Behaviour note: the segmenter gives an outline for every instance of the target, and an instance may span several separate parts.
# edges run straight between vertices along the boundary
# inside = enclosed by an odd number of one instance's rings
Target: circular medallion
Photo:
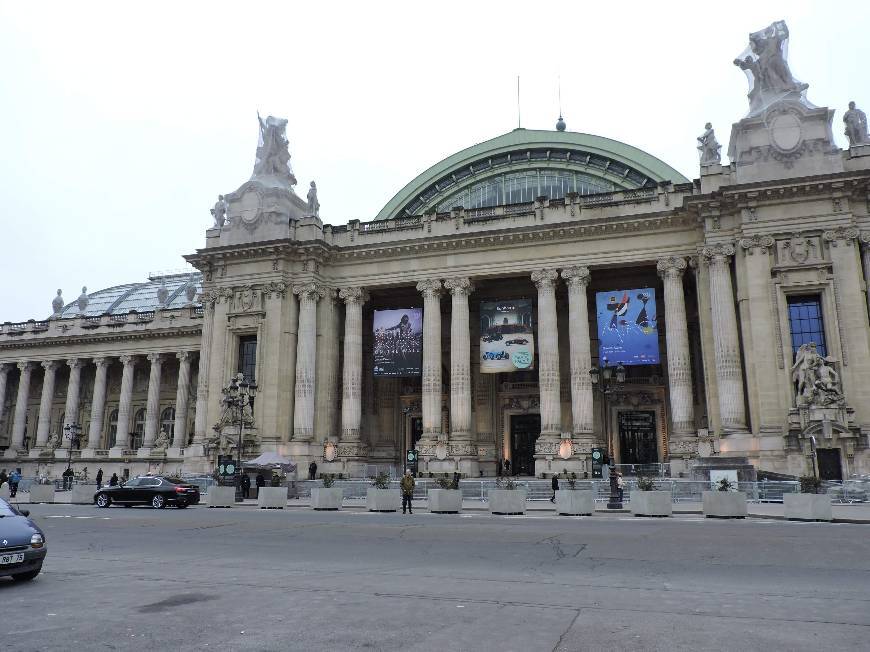
[[[562,439],[559,448],[559,454],[560,458],[565,459],[570,459],[572,452],[572,443],[570,439]]]
[[[790,112],[776,114],[769,122],[769,130],[771,141],[775,148],[784,153],[792,152],[799,147],[802,141],[802,134],[801,123],[797,116]]]
[[[511,355],[511,360],[515,366],[519,369],[525,369],[529,367],[531,363],[532,357],[530,351],[517,351]]]
[[[324,459],[329,462],[331,462],[335,460],[337,453],[337,448],[335,444],[330,442],[325,445],[324,452]]]
[[[446,445],[440,442],[435,449],[435,457],[440,460],[446,459],[448,454],[448,449]]]

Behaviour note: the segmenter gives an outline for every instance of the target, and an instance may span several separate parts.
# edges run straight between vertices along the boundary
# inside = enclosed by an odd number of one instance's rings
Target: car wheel
[[[163,509],[166,504],[165,498],[160,495],[155,495],[152,499],[151,504],[154,509]]]
[[[17,582],[23,582],[30,581],[37,577],[41,571],[41,567],[34,570],[23,573],[12,575],[12,579]]]
[[[112,502],[110,497],[107,495],[102,493],[97,496],[96,505],[101,508],[106,508],[110,506]]]

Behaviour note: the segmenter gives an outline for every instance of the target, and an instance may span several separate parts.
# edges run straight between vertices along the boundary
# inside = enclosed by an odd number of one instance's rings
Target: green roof
[[[455,153],[424,171],[398,192],[381,210],[376,219],[385,219],[422,212],[421,208],[431,206],[436,199],[444,199],[464,186],[473,183],[492,166],[494,158],[504,160],[505,154],[517,156],[511,162],[515,166],[537,167],[543,164],[553,168],[570,163],[578,165],[593,163],[587,171],[591,174],[606,179],[618,187],[638,187],[660,182],[687,183],[687,179],[676,170],[659,159],[637,148],[615,140],[583,133],[539,130],[516,129],[510,132]],[[549,160],[550,152],[558,152],[562,159]],[[527,162],[518,157],[528,154]]]

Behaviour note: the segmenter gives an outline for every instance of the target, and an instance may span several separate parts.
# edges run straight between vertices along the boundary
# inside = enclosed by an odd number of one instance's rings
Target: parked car
[[[20,510],[3,499],[0,499],[0,576],[11,576],[14,581],[30,581],[40,573],[47,551],[44,532],[29,518],[29,510]]]
[[[517,338],[515,339],[509,340],[506,342],[506,346],[515,345],[513,344],[520,345],[524,345],[528,344],[528,339],[522,338]]]
[[[178,478],[157,476],[138,476],[116,486],[105,486],[94,493],[94,502],[98,507],[105,508],[115,503],[127,506],[139,504],[148,504],[157,509],[161,509],[169,505],[173,505],[179,508],[185,508],[200,501],[199,488]]]

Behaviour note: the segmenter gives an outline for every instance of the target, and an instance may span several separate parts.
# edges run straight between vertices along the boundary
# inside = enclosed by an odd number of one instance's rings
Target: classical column
[[[92,449],[96,449],[101,448],[101,439],[105,406],[107,383],[108,362],[106,358],[100,357],[92,359],[95,366],[95,377],[92,398],[91,417],[88,435],[88,441],[87,448]]]
[[[36,439],[36,447],[42,447],[46,445],[49,437],[51,418],[51,409],[54,396],[57,362],[55,361],[45,361],[40,364],[44,370],[44,375],[37,426]],[[62,428],[66,424],[60,424]]]
[[[360,287],[343,288],[338,294],[345,304],[345,319],[342,385],[342,422],[341,439],[342,443],[360,441],[362,362],[362,306],[368,299],[366,292]]]
[[[8,373],[11,367],[10,365],[4,363],[0,363],[0,428],[2,428],[3,420],[3,411],[5,403],[8,377]]]
[[[67,424],[78,424],[79,420],[81,369],[82,364],[80,359],[74,358],[66,360],[70,370],[67,390],[67,394],[64,419]],[[71,447],[72,441],[62,437],[62,445],[65,449]]]
[[[317,348],[314,431],[317,442],[336,441],[336,392],[339,360],[338,351],[338,324],[337,291],[332,288],[324,288],[317,309]]]
[[[119,357],[122,364],[122,376],[120,393],[115,447],[119,449],[129,449],[130,441],[131,408],[134,376],[135,360],[135,356],[123,355]]]
[[[732,244],[721,244],[702,248],[702,256],[709,266],[710,282],[710,296],[715,358],[715,370],[719,402],[721,429],[723,434],[746,432],[747,428],[746,422],[742,365],[738,334],[738,328],[729,262],[735,251]]]
[[[190,369],[191,361],[191,353],[187,351],[182,351],[176,354],[179,361],[179,369],[177,387],[175,413],[174,434],[171,446],[177,448],[184,448],[187,444],[186,429],[189,398]]]
[[[543,269],[532,273],[531,278],[538,290],[538,342],[539,358],[538,362],[541,424],[541,438],[545,442],[558,441],[561,435],[560,376],[557,318],[555,294],[555,283],[558,275],[555,269]]]
[[[442,284],[437,278],[418,282],[416,288],[424,296],[423,338],[422,405],[423,432],[420,445],[432,443],[442,435],[441,413],[442,409],[441,344],[441,315],[440,300]]]
[[[310,441],[314,434],[316,363],[316,324],[317,302],[321,297],[322,289],[314,283],[293,286],[293,293],[299,297],[299,327],[297,347],[294,422],[293,440],[298,441]]]
[[[22,361],[17,364],[20,374],[15,408],[14,413],[11,445],[9,450],[23,449],[24,445],[25,432],[27,423],[27,406],[29,399],[29,395],[33,363]]]
[[[210,357],[213,336],[214,304],[208,297],[203,297],[203,306],[204,310],[200,351],[198,365],[198,380],[196,394],[194,430],[194,444],[204,444],[206,437],[206,426],[208,418],[208,401],[209,395],[208,388]]]
[[[159,426],[160,418],[159,404],[162,363],[163,359],[161,353],[151,353],[147,357],[151,364],[147,397],[143,443],[142,447],[146,449],[153,447]]]
[[[663,280],[670,409],[673,428],[670,439],[670,450],[672,454],[693,452],[691,445],[679,444],[679,440],[686,440],[695,437],[692,389],[692,380],[688,332],[683,285],[683,276],[688,264],[683,257],[666,257],[657,261],[657,270]]]
[[[572,408],[572,432],[573,438],[585,452],[590,452],[594,442],[593,427],[593,391],[590,374],[591,364],[591,350],[587,296],[587,288],[590,281],[590,271],[585,265],[562,270],[561,275],[568,285],[569,311],[569,336],[571,404]]]
[[[451,334],[450,347],[451,369],[450,392],[450,441],[466,445],[471,439],[471,410],[469,314],[468,297],[473,290],[473,286],[467,277],[445,279],[444,286],[451,294]],[[469,455],[468,451],[459,451],[459,455]]]

